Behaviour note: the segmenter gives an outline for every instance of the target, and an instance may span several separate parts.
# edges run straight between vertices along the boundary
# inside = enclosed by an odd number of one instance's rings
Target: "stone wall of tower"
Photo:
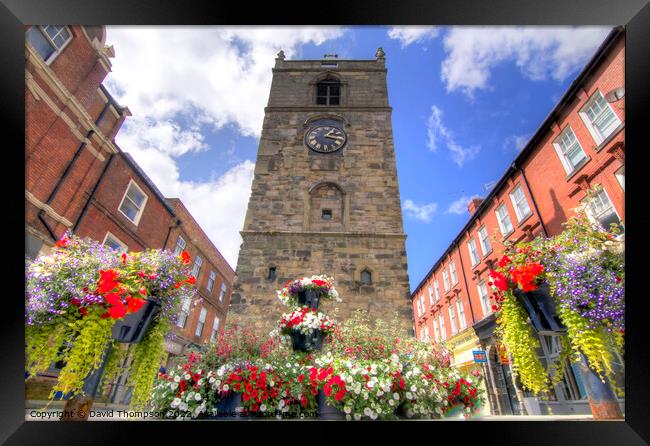
[[[332,275],[343,301],[339,306],[339,318],[343,319],[359,308],[367,309],[373,317],[391,319],[393,311],[399,312],[410,326],[411,317],[406,257],[391,124],[391,109],[388,105],[384,61],[336,61],[337,68],[322,68],[323,61],[291,61],[277,60],[260,141],[251,196],[242,234],[243,242],[239,256],[231,310],[259,327],[269,328],[283,310],[274,294],[289,279],[320,273]],[[312,151],[305,146],[304,136],[312,121],[319,118],[337,119],[348,135],[347,145],[337,152],[324,154]],[[315,105],[315,84],[326,75],[337,77],[342,85],[340,106]],[[364,267],[372,272],[373,285],[361,285],[359,276]],[[321,216],[324,208],[332,210],[332,220],[324,220]],[[269,270],[276,267],[276,279],[269,280]]]

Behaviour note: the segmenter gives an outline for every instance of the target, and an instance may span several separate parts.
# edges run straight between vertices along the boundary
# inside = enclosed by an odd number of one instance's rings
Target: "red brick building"
[[[431,339],[435,342],[445,341],[455,354],[455,364],[463,369],[483,368],[489,393],[489,411],[498,414],[522,414],[525,395],[512,377],[512,370],[506,354],[501,354],[494,335],[495,321],[488,295],[488,272],[497,261],[505,240],[515,242],[541,235],[552,236],[562,232],[562,225],[580,204],[588,204],[589,215],[606,227],[613,222],[624,224],[624,155],[625,151],[624,78],[625,37],[623,28],[614,28],[609,35],[486,198],[473,199],[468,205],[470,219],[412,294],[416,336],[421,339]],[[573,373],[575,367],[567,362],[565,379],[552,390],[550,400],[540,402],[541,413],[589,413],[585,390],[578,373]],[[542,336],[543,363],[558,356],[557,338]],[[486,350],[489,362],[484,366],[474,362],[472,350]],[[602,185],[600,192],[589,202],[586,196],[587,189],[598,184]]]
[[[101,26],[27,26],[25,52],[26,61],[25,82],[26,125],[25,142],[26,179],[25,186],[25,230],[26,256],[33,258],[50,250],[66,231],[94,239],[119,250],[138,251],[152,249],[187,250],[195,260],[200,258],[203,262],[195,271],[200,300],[178,309],[183,327],[177,327],[175,340],[167,344],[170,355],[183,354],[187,345],[202,346],[214,338],[215,330],[225,323],[235,273],[178,198],[168,200],[131,157],[117,146],[114,139],[130,111],[119,105],[102,84],[111,67],[110,58],[114,57],[114,50],[106,45],[106,28]],[[113,395],[114,402],[129,399],[127,389],[119,385]],[[181,238],[184,248],[178,249]],[[53,366],[52,375],[58,372]],[[124,384],[124,375],[119,384]]]
[[[185,249],[191,256],[192,273],[197,279],[196,286],[199,292],[200,299],[194,303],[184,302],[182,306],[175,330],[175,337],[168,341],[168,350],[171,364],[175,355],[182,353],[188,346],[199,347],[215,340],[218,331],[224,325],[232,291],[235,273],[232,268],[213,244],[180,200],[176,198],[168,198],[167,200],[173,208],[180,223],[172,227],[165,249],[172,250],[179,254]]]

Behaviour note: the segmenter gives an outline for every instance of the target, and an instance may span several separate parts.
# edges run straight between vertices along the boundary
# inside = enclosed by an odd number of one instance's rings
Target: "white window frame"
[[[456,321],[456,315],[455,310],[453,305],[449,305],[448,307],[448,311],[450,319],[450,326],[452,335],[455,335],[458,331],[458,327]]]
[[[458,284],[458,279],[457,272],[454,260],[451,260],[449,266],[450,273],[452,281],[452,286]]]
[[[567,125],[562,131],[554,140],[552,144],[567,174],[571,174],[578,166],[582,165],[586,162],[587,156],[577,137],[575,133],[572,129],[570,125]],[[564,135],[569,132],[572,134],[580,150],[582,151],[583,157],[575,166],[572,165],[567,156],[566,153],[559,142],[564,136]]]
[[[222,303],[224,302],[224,299],[227,292],[227,286],[225,282],[222,282],[220,289],[219,301]]]
[[[489,298],[489,293],[485,281],[482,281],[477,284],[477,288],[481,305],[483,311],[483,315],[486,316],[490,315],[492,312],[491,306]]]
[[[597,146],[606,140],[609,136],[613,134],[614,130],[621,125],[621,121],[617,114],[599,90],[596,90],[581,109],[579,114],[594,140]],[[606,135],[602,134],[598,128],[594,124],[589,117],[586,110],[591,107],[600,97],[608,110],[612,113],[614,120],[610,126],[609,131]],[[603,109],[602,114],[605,109]]]
[[[203,261],[201,256],[200,255],[196,255],[194,263],[192,269],[192,276],[194,276],[198,281],[198,278],[202,264]]]
[[[214,342],[216,339],[220,324],[220,318],[218,314],[216,314],[213,320],[213,323],[210,338],[210,342]]]
[[[206,287],[208,292],[212,292],[216,278],[216,273],[215,271],[211,271],[209,277]]]
[[[439,315],[439,322],[440,326],[441,338],[442,340],[446,340],[447,336],[444,318],[444,316],[441,312]]]
[[[489,239],[489,235],[485,226],[484,225],[478,230],[479,242],[479,243],[481,247],[482,253],[484,257],[493,251],[492,250],[491,243]],[[484,242],[488,243],[486,247]],[[483,232],[484,234],[486,236],[483,236]]]
[[[416,305],[417,313],[417,317],[420,318],[422,313],[421,306],[419,298],[416,298]]]
[[[518,222],[519,223],[531,215],[532,215],[532,211],[529,205],[521,184],[517,184],[517,185],[512,191],[509,195],[513,205]],[[522,213],[522,211],[519,207],[522,202],[524,203],[527,210],[527,213]],[[519,192],[521,195],[520,199],[517,199],[516,196]]]
[[[207,308],[203,307],[202,307],[200,312],[195,331],[195,336],[197,337],[201,337],[207,316]]]
[[[142,188],[132,179],[131,179],[125,191],[118,207],[118,211],[123,215],[131,222],[137,226],[138,225],[149,198]],[[136,216],[135,221],[131,219],[128,215],[121,210],[123,204],[132,185],[136,187],[144,196],[144,200],[141,206],[138,210],[138,214]],[[129,198],[130,202],[132,200]]]
[[[424,295],[423,293],[421,296],[420,294],[420,301],[422,309],[422,314],[424,315],[426,312],[426,307]]]
[[[191,304],[191,298],[187,296],[183,298],[182,303],[181,309],[176,325],[181,328],[185,328],[189,315]]]
[[[598,216],[594,215],[591,206],[589,202],[590,198],[588,197],[586,197],[580,202],[585,205],[586,213],[588,217],[592,222],[597,223],[602,226],[598,218]],[[623,221],[617,211],[614,205],[604,187],[602,187],[600,191],[597,192],[597,194],[603,193],[608,201],[612,211],[615,213],[619,221],[619,226],[623,227]],[[607,231],[611,228],[603,228]]]
[[[438,283],[436,278],[434,278],[434,288],[435,296],[436,296],[435,300],[437,303],[440,299],[440,294],[439,283]]]
[[[428,287],[429,299],[430,305],[433,306],[434,304],[434,295],[432,286],[430,286]]]
[[[623,165],[615,172],[615,176],[624,192],[625,190],[625,165]]]
[[[436,343],[440,341],[440,332],[437,319],[434,318],[433,320],[434,334],[434,338]]]
[[[44,63],[49,66],[63,51],[73,39],[74,36],[71,30],[68,26],[61,26],[68,31],[70,37],[65,41],[61,47],[57,47],[53,40],[44,29],[42,25],[34,25],[27,30],[28,33],[32,28],[36,27],[55,50],[47,59],[44,59]],[[48,26],[57,26],[55,25],[45,25]],[[26,39],[26,43],[28,43],[27,38]]]
[[[467,322],[463,303],[460,297],[456,299],[456,309],[457,309],[460,328],[460,330],[463,330],[467,328]]]
[[[450,288],[450,286],[448,274],[446,269],[445,269],[442,271],[443,281],[445,292],[448,292]]]
[[[507,237],[509,235],[514,231],[514,227],[510,218],[505,202],[503,202],[495,209],[495,213],[497,217],[499,228],[503,237]],[[507,218],[510,228],[508,231],[506,228],[504,222]],[[502,209],[505,211],[503,217],[498,210]]]
[[[117,244],[121,246],[120,253],[129,251],[128,250],[128,246],[113,234],[109,231],[108,231],[105,236],[103,240],[102,245],[107,246],[106,243],[109,238],[110,238]]]
[[[175,248],[174,253],[176,256],[180,255],[184,251],[186,246],[186,242],[184,238],[180,235],[179,235],[177,239],[176,247]]]
[[[475,242],[474,238],[470,238],[468,242],[467,241],[467,246],[470,257],[472,263],[471,264],[472,267],[476,266],[480,261],[480,259],[478,253],[478,249]]]

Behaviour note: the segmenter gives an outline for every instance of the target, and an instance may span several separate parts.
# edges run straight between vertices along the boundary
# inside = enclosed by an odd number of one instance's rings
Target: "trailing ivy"
[[[115,343],[110,351],[104,370],[102,380],[103,378],[103,387],[102,392],[107,398],[115,382],[124,371],[123,365],[128,353],[128,347],[124,344],[119,344]]]
[[[537,354],[537,350],[541,348],[539,340],[528,322],[528,315],[523,307],[512,294],[503,300],[498,320],[499,332],[513,359],[513,371],[517,373],[523,385],[528,389],[537,394],[548,389],[548,376]]]
[[[136,409],[144,409],[147,405],[151,397],[154,381],[158,373],[161,362],[165,356],[165,335],[169,328],[168,324],[165,321],[157,320],[151,326],[140,343],[132,345],[133,359],[129,376],[129,380],[133,387],[133,392],[130,404],[131,408]]]

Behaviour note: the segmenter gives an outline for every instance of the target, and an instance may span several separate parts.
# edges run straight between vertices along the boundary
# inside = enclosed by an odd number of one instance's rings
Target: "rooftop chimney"
[[[472,214],[473,215],[484,200],[483,198],[475,197],[470,200],[467,206],[471,217]]]

